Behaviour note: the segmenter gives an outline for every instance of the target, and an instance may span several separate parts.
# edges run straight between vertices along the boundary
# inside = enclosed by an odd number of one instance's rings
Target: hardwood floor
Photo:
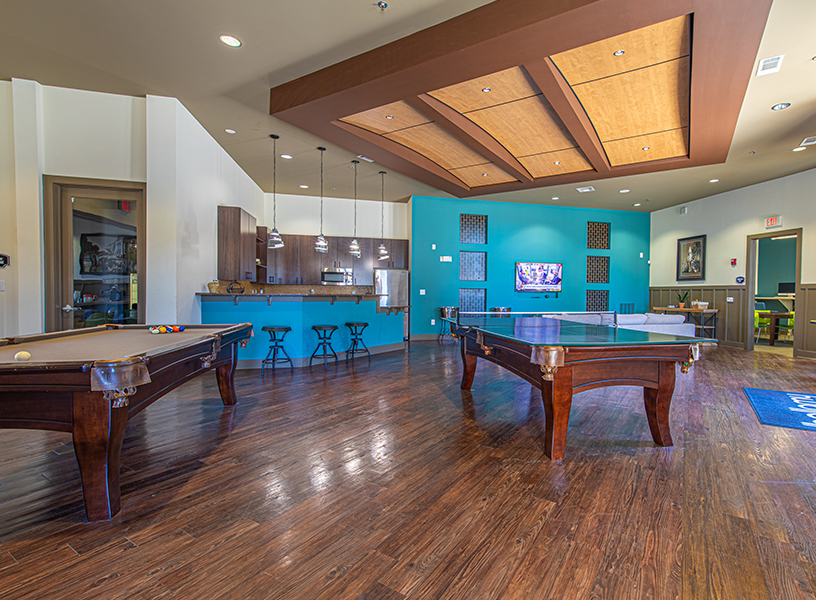
[[[243,371],[236,373],[237,407],[223,408],[213,375],[194,379],[143,412],[128,425],[122,455],[122,512],[109,522],[85,524],[77,468],[69,434],[0,429],[0,599],[358,599],[362,600],[447,599],[816,599],[816,433],[759,425],[741,386],[805,392],[816,389],[816,362],[722,348],[707,348],[689,375],[679,374],[671,414],[674,448],[656,448],[651,441],[640,388],[605,388],[575,396],[564,462],[552,463],[543,456],[543,413],[539,392],[504,370],[480,360],[473,392],[460,392],[461,365],[455,344],[413,343],[410,352],[381,355],[346,366],[266,373]]]

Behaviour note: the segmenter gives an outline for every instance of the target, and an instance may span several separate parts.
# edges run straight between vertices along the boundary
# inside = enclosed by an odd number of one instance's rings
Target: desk
[[[793,313],[785,312],[767,312],[762,310],[758,311],[761,316],[769,318],[770,322],[769,331],[769,345],[774,346],[775,341],[778,334],[778,324],[780,319],[789,319],[794,317]]]
[[[694,324],[699,333],[700,337],[707,337],[712,339],[716,337],[716,321],[718,309],[681,308],[677,307],[653,307],[653,312],[661,311],[664,313],[672,313],[685,314],[690,322]]]
[[[47,334],[0,339],[0,428],[42,429],[71,432],[81,477],[86,514],[89,521],[108,520],[120,510],[119,457],[128,420],[176,387],[207,370],[215,368],[222,402],[233,406],[236,402],[233,380],[238,343],[245,344],[253,331],[249,324],[229,326],[185,326],[185,332],[153,335],[144,325],[111,325]],[[24,350],[32,354],[28,362],[15,361],[14,354]]]
[[[512,372],[541,390],[545,416],[545,453],[551,460],[563,460],[565,451],[569,416],[573,394],[586,390],[616,385],[643,386],[647,419],[653,439],[659,446],[672,446],[669,424],[669,411],[675,383],[675,363],[679,363],[685,374],[699,354],[699,339],[567,321],[563,319],[535,317],[492,318],[461,313],[456,321],[451,323],[452,332],[461,338],[460,348],[464,370],[460,388],[468,391],[472,386],[478,357],[490,361]]]

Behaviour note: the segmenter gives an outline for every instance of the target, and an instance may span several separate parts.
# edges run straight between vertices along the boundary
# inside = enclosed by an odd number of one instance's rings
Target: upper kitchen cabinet
[[[222,280],[242,280],[252,282],[256,281],[256,247],[257,235],[256,218],[239,207],[227,206],[218,206],[217,277]]]

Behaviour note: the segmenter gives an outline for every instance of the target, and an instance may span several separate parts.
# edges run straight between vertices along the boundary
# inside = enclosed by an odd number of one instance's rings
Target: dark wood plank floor
[[[35,431],[0,430],[0,599],[92,598],[321,599],[343,600],[460,599],[814,599],[816,587],[816,433],[760,425],[741,390],[742,386],[805,392],[816,390],[816,362],[728,349],[708,349],[689,375],[679,375],[671,416],[675,447],[657,449],[650,440],[640,388],[609,388],[578,394],[573,406],[565,461],[552,464],[542,453],[543,412],[538,391],[492,364],[480,363],[472,393],[459,391],[461,369],[455,345],[414,342],[410,352],[376,356],[353,365],[267,374],[247,370],[237,374],[238,407],[223,409],[213,375],[196,379],[147,409],[128,425],[122,456],[123,511],[108,523],[85,524],[77,468],[69,435]]]

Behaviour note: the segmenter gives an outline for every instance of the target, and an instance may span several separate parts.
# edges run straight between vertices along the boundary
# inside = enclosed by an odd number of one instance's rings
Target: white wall
[[[746,239],[748,235],[765,233],[764,218],[781,214],[783,221],[782,229],[803,228],[802,283],[816,283],[816,190],[816,169],[702,199],[684,205],[688,210],[687,215],[680,214],[680,207],[674,207],[651,213],[651,257],[650,286],[677,286],[675,278],[676,239],[703,234],[707,235],[706,279],[704,285],[734,285],[736,277],[745,275]],[[731,258],[737,258],[737,267],[730,266]]]
[[[0,335],[6,336],[40,332],[44,330],[42,210],[42,175],[147,182],[147,320],[155,322],[201,322],[196,292],[206,290],[206,282],[216,277],[217,204],[240,205],[263,223],[265,203],[264,194],[176,99],[150,96],[146,99],[43,86],[33,81],[14,79],[10,82],[0,81],[0,211],[0,253],[11,255],[12,265],[0,272],[6,291],[0,293]]]
[[[9,255],[13,258],[10,266],[0,270],[0,277],[5,291],[0,291],[0,337],[16,333],[18,324],[17,297],[18,293],[17,276],[18,270],[16,250],[17,244],[16,221],[17,221],[14,152],[12,82],[0,81],[0,213],[4,214],[0,221],[0,253]]]
[[[241,206],[262,224],[264,217],[264,193],[176,99],[147,96],[147,127],[148,253],[147,322],[200,323],[200,301],[194,293],[206,290],[206,283],[217,276],[217,205],[222,204]]]
[[[146,99],[55,87],[43,86],[43,125],[45,154],[44,173],[53,175],[145,182],[146,172],[145,161]]]
[[[361,238],[377,238],[381,236],[381,219],[384,222],[384,238],[401,239],[409,239],[408,214],[408,204],[387,202],[382,205],[385,219],[381,218],[381,201],[357,200],[357,236]],[[296,235],[318,235],[320,231],[320,198],[316,197],[282,194],[277,194],[277,226],[280,233]],[[323,234],[327,236],[352,236],[354,228],[354,211],[353,200],[329,197],[324,197],[323,216]],[[273,212],[272,194],[266,193],[265,198],[265,221],[258,224],[272,228]]]

